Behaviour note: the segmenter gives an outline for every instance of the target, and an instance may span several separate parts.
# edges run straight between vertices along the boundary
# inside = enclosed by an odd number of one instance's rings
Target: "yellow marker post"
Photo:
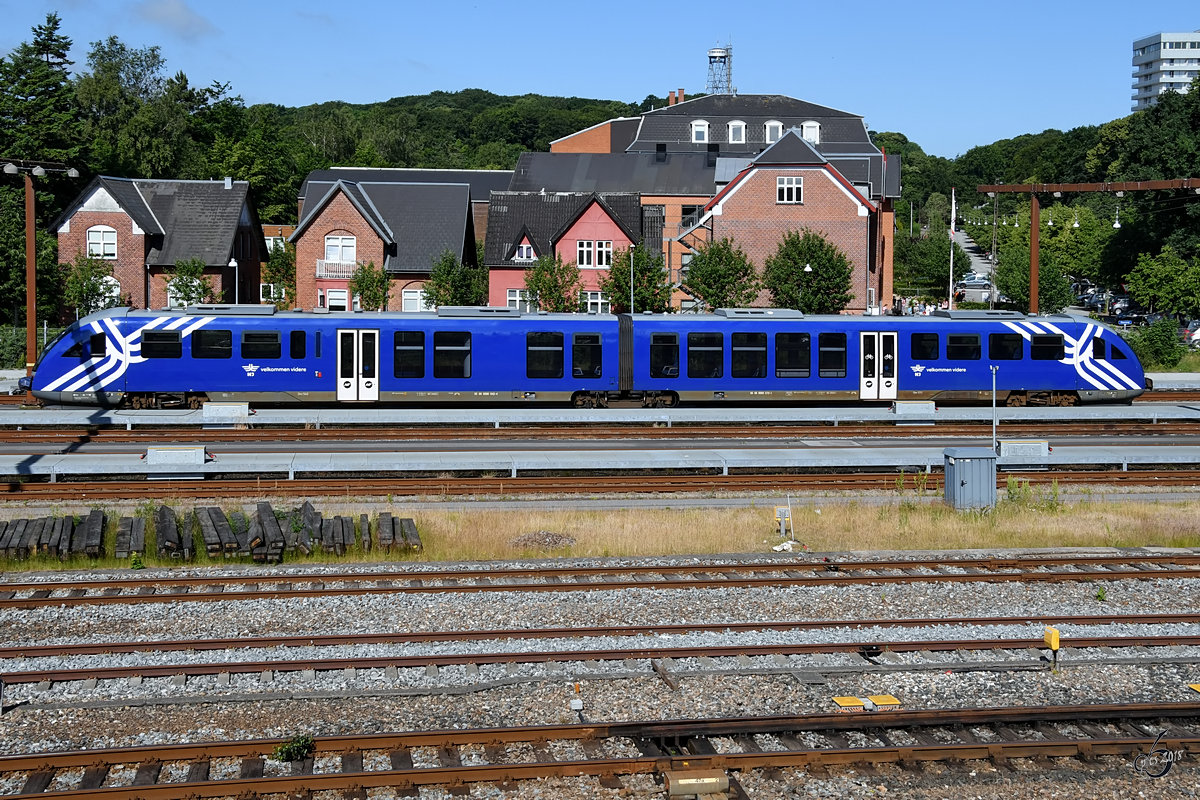
[[[865,705],[860,698],[852,696],[834,696],[833,701],[837,707],[839,712],[861,712],[865,710]]]
[[[1057,669],[1058,652],[1060,647],[1060,633],[1057,628],[1046,626],[1044,632],[1044,640],[1047,646],[1051,649],[1053,656],[1053,668]]]

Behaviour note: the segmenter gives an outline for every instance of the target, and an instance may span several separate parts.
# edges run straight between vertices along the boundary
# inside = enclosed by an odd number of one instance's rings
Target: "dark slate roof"
[[[858,143],[867,148],[872,148],[862,116],[781,95],[714,94],[642,113],[640,127],[635,140],[629,147],[629,151],[653,151],[657,143],[666,143],[668,150],[683,152],[707,152],[709,144],[717,144],[722,155],[733,155],[759,152],[769,145],[765,140],[765,122],[779,121],[785,129],[799,126],[806,121],[817,121],[821,127],[821,143],[818,150],[841,143]],[[735,119],[746,123],[746,142],[738,145],[727,142],[727,124]],[[703,119],[709,123],[709,143],[692,143],[690,122]]]
[[[465,256],[463,250],[472,220],[470,212],[470,187],[465,184],[384,182],[357,182],[338,180],[319,197],[306,198],[299,224],[289,240],[299,239],[330,200],[340,192],[346,195],[385,243],[384,269],[390,272],[428,272],[436,259],[448,248],[459,260]]]
[[[635,193],[553,192],[506,192],[493,192],[489,209],[485,256],[486,266],[526,266],[529,262],[514,262],[509,258],[523,235],[528,235],[538,256],[553,253],[557,237],[594,202],[599,202],[634,241],[640,242],[642,236],[640,196]]]
[[[898,197],[900,193],[900,156],[888,156],[886,173],[887,188],[881,187],[881,181],[885,179],[882,154],[873,147],[841,154],[820,153],[817,148],[801,136],[799,129],[787,130],[782,138],[756,157],[752,162],[757,166],[768,166],[830,164],[849,182],[858,187],[867,187],[865,193],[868,199],[879,199],[882,192],[890,197]]]
[[[487,201],[491,191],[501,191],[508,188],[513,172],[509,170],[452,170],[428,169],[343,167],[315,170],[307,176],[300,189],[299,198],[303,201],[321,197],[339,180],[356,183],[382,183],[386,182],[465,184],[470,186],[471,202]],[[311,188],[309,184],[318,184]]]
[[[145,233],[161,235],[165,233],[161,223],[155,217],[133,180],[98,176],[93,183],[105,189],[123,209]],[[90,195],[91,191],[85,191],[83,199]]]
[[[711,196],[714,192],[714,166],[709,166],[706,154],[670,153],[660,162],[654,153],[579,154],[573,153],[525,153],[520,156],[508,189],[512,191],[537,192],[632,192],[655,195]]]

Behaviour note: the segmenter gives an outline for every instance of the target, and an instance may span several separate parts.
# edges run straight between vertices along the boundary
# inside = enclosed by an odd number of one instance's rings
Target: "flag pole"
[[[952,186],[952,193],[949,226],[950,252],[950,268],[949,283],[948,310],[953,310],[954,300],[954,228],[956,209],[955,188]]]

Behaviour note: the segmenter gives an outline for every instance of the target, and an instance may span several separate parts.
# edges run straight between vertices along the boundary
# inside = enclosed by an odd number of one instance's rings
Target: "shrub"
[[[303,760],[311,756],[315,751],[315,740],[310,734],[299,734],[277,746],[272,753],[272,758],[277,761],[284,762],[290,762]]]

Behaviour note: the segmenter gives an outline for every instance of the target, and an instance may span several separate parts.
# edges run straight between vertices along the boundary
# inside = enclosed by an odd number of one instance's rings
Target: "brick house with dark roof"
[[[469,185],[458,183],[421,183],[386,181],[356,181],[339,179],[330,185],[314,180],[306,181],[299,223],[289,239],[296,247],[297,307],[307,309],[349,310],[355,305],[347,284],[358,266],[370,263],[382,268],[392,279],[387,308],[408,311],[424,310],[423,288],[434,262],[447,250],[464,264],[476,264],[475,237]],[[382,177],[378,171],[369,171],[372,177]],[[316,188],[324,189],[319,195],[311,190]]]
[[[841,241],[854,240],[847,254],[864,280],[854,285],[855,299],[850,310],[873,312],[890,301],[892,289],[892,232],[894,228],[893,200],[900,195],[900,157],[885,157],[872,143],[862,116],[781,95],[712,94],[642,113],[632,135],[627,119],[613,120],[552,142],[552,155],[564,158],[596,145],[596,151],[667,160],[686,155],[704,160],[686,162],[703,181],[711,171],[712,183],[703,203],[665,204],[663,248],[674,282],[696,246],[724,235],[754,237],[737,243],[761,266],[764,252],[773,252],[784,232],[805,221],[824,220],[830,228],[854,232],[841,234]],[[807,201],[789,209],[778,208],[773,193],[764,192],[751,210],[742,205],[751,195],[742,196],[731,206],[745,216],[760,215],[760,225],[733,225],[730,218],[719,235],[713,228],[710,201],[770,150],[775,150],[769,161],[758,161],[759,168],[779,169],[788,158],[807,168],[819,164],[826,175],[849,187],[865,201],[866,221],[858,219],[860,206],[844,203],[831,194],[835,206],[822,210],[816,207],[826,199],[824,193],[810,192]],[[794,129],[794,137],[808,145],[802,151],[782,140]],[[556,189],[587,188],[586,178],[580,186],[562,185]],[[861,242],[857,237],[864,224],[867,230]]]
[[[613,254],[642,242],[642,219],[640,198],[636,193],[562,192],[492,192],[488,230],[485,242],[485,262],[489,271],[489,306],[527,308],[528,296],[525,290],[525,270],[543,255],[557,254],[564,262],[574,262],[580,270],[582,288],[581,305],[590,312],[607,311],[600,296],[600,277],[611,267]]]
[[[165,308],[168,303],[167,283],[178,260],[199,259],[206,263],[205,276],[222,302],[258,303],[259,269],[263,253],[263,235],[249,198],[247,181],[202,181],[119,178],[100,176],[93,179],[53,224],[58,236],[60,262],[71,262],[79,252],[112,264],[115,291],[134,308]]]

